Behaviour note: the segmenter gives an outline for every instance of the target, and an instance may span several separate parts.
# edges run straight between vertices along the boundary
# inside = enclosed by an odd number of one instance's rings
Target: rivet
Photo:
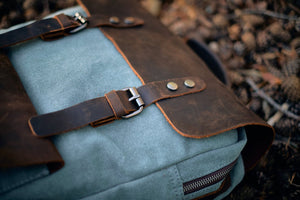
[[[120,22],[119,18],[115,16],[109,18],[109,22],[112,24],[119,24]]]
[[[192,80],[188,79],[184,81],[184,85],[187,87],[192,88],[195,86],[195,82]]]
[[[124,19],[124,23],[129,25],[130,24],[134,24],[135,20],[135,18],[133,17],[127,17]]]
[[[178,85],[174,82],[168,82],[167,84],[167,88],[172,91],[176,91],[178,89]]]

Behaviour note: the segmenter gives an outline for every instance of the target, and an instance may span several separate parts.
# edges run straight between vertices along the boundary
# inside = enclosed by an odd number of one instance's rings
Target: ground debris
[[[300,85],[299,81],[300,75],[300,2],[296,0],[285,1],[281,0],[272,1],[268,0],[263,1],[251,0],[219,0],[211,1],[189,0],[140,0],[143,6],[147,9],[175,34],[183,38],[192,38],[205,43],[221,60],[227,70],[231,85],[230,86],[234,92],[248,108],[267,121],[271,121],[276,131],[276,138],[269,152],[251,172],[247,174],[243,182],[226,198],[235,200],[244,199],[300,199],[300,156],[299,152],[300,132],[300,120],[296,118],[300,116]],[[39,19],[50,13],[76,4],[76,0],[14,0],[8,1],[0,0],[0,28],[7,28],[16,24],[35,19]]]
[[[300,51],[300,1],[287,1],[223,0],[209,1],[175,0],[169,5],[174,6],[180,1],[180,6],[195,6],[197,19],[201,19],[200,25],[187,35],[180,35],[184,38],[198,34],[197,40],[205,42],[212,51],[219,57],[226,68],[232,89],[245,105],[274,126],[277,135],[276,142],[271,148],[270,152],[252,172],[248,174],[243,182],[227,199],[296,199],[300,198],[299,183],[300,174],[299,167],[300,158],[299,151],[299,146],[294,144],[300,141],[300,85],[300,63],[299,59]],[[162,9],[161,20],[172,14],[169,9]],[[207,29],[205,34],[201,33],[204,25]]]

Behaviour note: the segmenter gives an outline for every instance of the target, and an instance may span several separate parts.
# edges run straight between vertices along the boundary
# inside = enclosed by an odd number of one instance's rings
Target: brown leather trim
[[[46,163],[51,173],[63,167],[64,163],[62,158],[51,141],[52,140],[37,138],[33,136],[26,122],[29,117],[36,114],[36,112],[18,76],[8,58],[3,52],[0,52],[0,108],[0,139],[0,169],[45,164]]]
[[[86,6],[85,6],[81,0],[76,0],[76,1],[81,7],[85,12],[88,17],[92,16],[91,15],[89,11]]]
[[[205,65],[182,40],[172,34],[156,19],[142,8],[136,0],[127,0],[129,1],[115,0],[108,1],[102,0],[84,0],[78,2],[92,15],[117,13],[121,16],[126,16],[133,15],[144,20],[146,24],[140,28],[116,30],[108,27],[102,27],[101,29],[116,46],[116,47],[142,82],[146,84],[149,82],[184,76],[197,76],[204,80],[207,85],[207,89],[200,93],[167,100],[156,103],[174,129],[183,136],[195,138],[209,137],[233,129],[246,126],[247,136],[251,138],[243,152],[244,156],[250,161],[246,163],[246,168],[257,162],[257,158],[261,156],[271,145],[274,134],[272,127],[267,124],[244,106],[235,96],[232,92],[218,80],[214,76]],[[256,145],[257,141],[262,141],[260,145]]]
[[[119,52],[126,62],[130,67],[131,69],[138,78],[139,78],[143,85],[145,85],[145,83],[142,77],[137,72],[130,62],[126,56],[120,48],[114,39],[108,35],[105,31],[102,31],[102,32],[114,45],[117,51]],[[100,29],[101,31],[101,28]]]

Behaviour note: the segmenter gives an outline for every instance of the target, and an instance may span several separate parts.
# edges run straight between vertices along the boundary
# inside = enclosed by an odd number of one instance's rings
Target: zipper
[[[238,161],[236,160],[234,161],[228,165],[220,169],[202,177],[183,183],[183,187],[184,195],[186,195],[200,190],[206,187],[210,186],[219,182],[227,176],[230,172],[236,163]]]

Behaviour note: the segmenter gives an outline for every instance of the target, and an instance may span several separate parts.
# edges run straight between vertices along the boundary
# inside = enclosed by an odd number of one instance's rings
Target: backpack
[[[242,179],[245,173],[253,167],[269,148],[275,135],[273,129],[244,106],[235,96],[209,69],[207,60],[215,58],[207,56],[199,57],[180,39],[173,35],[156,19],[148,13],[134,0],[122,1],[85,0],[77,2],[81,5],[63,10],[33,24],[22,24],[3,31],[0,37],[0,45],[3,49],[1,55],[1,110],[3,118],[1,122],[0,169],[0,199],[196,199],[221,199],[228,195]]]

